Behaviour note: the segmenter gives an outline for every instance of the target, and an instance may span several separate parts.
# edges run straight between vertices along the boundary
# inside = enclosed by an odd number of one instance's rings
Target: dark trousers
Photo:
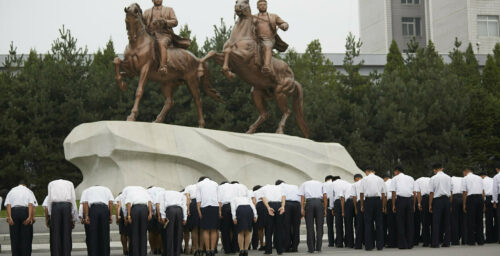
[[[334,202],[335,222],[335,235],[336,239],[335,240],[335,246],[341,248],[343,247],[344,243],[344,229],[342,213],[341,205],[341,201],[342,200],[338,199]]]
[[[364,212],[361,212],[360,207],[360,203],[359,200],[356,204],[356,209],[357,213],[355,217],[355,249],[362,249],[362,247],[364,243]]]
[[[130,241],[129,256],[143,256],[147,254],[147,240],[148,208],[146,205],[133,205],[131,209],[131,213],[130,214],[132,218],[132,223],[128,225],[130,225],[130,231],[129,235]]]
[[[284,220],[284,251],[293,250],[297,250],[299,244],[300,238],[301,209],[300,203],[296,201],[286,201],[285,207]]]
[[[327,212],[326,221],[327,227],[328,241],[328,245],[329,247],[333,247],[335,245],[334,222],[334,217],[332,211],[332,209],[328,209]]]
[[[433,221],[432,222],[432,247],[439,247],[440,237],[444,233],[443,246],[449,246],[450,242],[450,235],[451,231],[450,224],[450,202],[448,196],[441,196],[433,199],[432,208],[433,209],[432,216]]]
[[[498,226],[498,220],[496,217],[495,210],[493,207],[493,203],[491,203],[492,197],[493,196],[486,196],[486,199],[484,203],[485,205],[485,219],[486,239],[486,243],[494,243],[498,241],[498,235],[496,229],[497,224]]]
[[[498,242],[500,245],[500,206],[497,202],[496,215],[496,219],[497,217],[496,227]],[[497,198],[500,198],[500,194],[499,193]]]
[[[221,232],[222,242],[223,248],[225,253],[235,253],[239,250],[238,245],[236,225],[234,224],[231,212],[231,208],[230,204],[224,204],[221,209],[222,213]]]
[[[354,246],[354,220],[355,214],[353,201],[352,199],[348,199],[345,201],[344,212],[345,236],[345,243],[346,247],[353,248]]]
[[[110,256],[110,225],[109,221],[110,215],[108,206],[104,204],[93,204],[89,210],[89,217],[90,221],[89,230],[89,249],[88,251],[90,256]]]
[[[91,249],[90,240],[90,225],[86,224],[84,224],[85,239],[85,243],[87,248],[87,254],[89,255],[91,254],[90,249]]]
[[[265,252],[268,253],[272,253],[273,241],[273,234],[275,243],[274,243],[276,250],[278,254],[283,253],[283,233],[284,215],[279,215],[279,209],[281,206],[281,202],[268,202],[269,206],[273,209],[275,213],[272,217],[268,213],[266,217],[265,232],[265,239],[266,243]]]
[[[252,238],[251,244],[253,249],[258,249],[259,244],[259,240],[258,233],[259,228],[257,223],[253,223],[253,227]]]
[[[411,197],[404,197],[398,196],[396,200],[396,216],[398,228],[398,245],[399,249],[412,249],[414,242],[414,230],[413,209],[414,209],[413,205],[413,201]]]
[[[384,245],[383,223],[382,204],[380,197],[369,197],[365,199],[364,206],[365,244],[365,250],[372,250],[375,246],[374,240],[376,240],[376,245],[378,250],[382,250]],[[375,233],[375,239],[373,238]],[[373,228],[375,224],[375,229]]]
[[[462,194],[453,194],[452,206],[451,215],[451,241],[453,245],[459,245],[461,239],[463,244],[467,243],[466,226],[467,226],[466,221],[465,215],[463,211],[463,198]]]
[[[29,217],[29,209],[26,207],[15,207],[11,209],[11,215],[14,225],[9,227],[11,244],[11,251],[13,256],[24,256],[31,255],[32,246],[33,228],[31,224],[26,226],[22,223]]]
[[[51,256],[71,256],[72,244],[71,236],[72,230],[72,204],[65,202],[56,202],[52,203],[51,216],[51,222],[50,222],[52,238],[51,241]]]
[[[324,207],[321,199],[317,198],[312,199],[307,199],[305,207],[305,217],[307,233],[307,246],[309,252],[317,251],[321,251],[322,247],[323,228],[324,220]]]
[[[422,241],[421,232],[421,222],[422,224],[421,216],[421,212],[417,210],[416,204],[414,208],[412,205],[412,209],[415,208],[413,212],[413,236],[413,242],[412,240],[413,245],[417,245]]]
[[[166,228],[161,227],[161,233],[163,248],[162,256],[179,256],[181,253],[182,244],[183,236],[183,215],[182,208],[178,206],[171,206],[166,208],[166,217],[169,221],[168,226],[167,224]]]
[[[388,203],[391,207],[388,207],[387,212],[385,215],[385,219],[384,228],[387,230],[385,239],[387,239],[386,243],[389,248],[396,248],[398,239],[397,234],[397,223],[396,214],[392,211],[392,202],[390,199]]]
[[[431,222],[432,216],[429,212],[429,198],[427,194],[426,196],[422,196],[422,200],[421,204],[422,208],[422,211],[420,211],[421,227],[421,234],[422,242],[424,246],[429,246],[431,243]]]
[[[473,245],[476,243],[480,245],[484,244],[483,221],[483,211],[484,203],[482,195],[471,195],[467,197],[466,208],[467,214],[466,212],[467,220],[467,242],[469,245]]]

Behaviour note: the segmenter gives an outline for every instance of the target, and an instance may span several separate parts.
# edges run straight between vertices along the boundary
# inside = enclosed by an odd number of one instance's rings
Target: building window
[[[403,17],[402,20],[402,26],[403,36],[420,36],[421,34],[420,18],[415,18]]]
[[[479,15],[478,18],[478,34],[479,36],[492,37],[498,37],[499,35],[499,16],[489,15]]]
[[[420,4],[420,0],[401,0],[401,4],[411,5],[412,4],[416,5]]]

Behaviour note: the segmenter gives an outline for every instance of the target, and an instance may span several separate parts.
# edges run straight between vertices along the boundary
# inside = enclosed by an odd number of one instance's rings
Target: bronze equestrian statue
[[[189,40],[183,39],[173,33],[172,27],[177,25],[175,14],[171,8],[161,6],[162,0],[154,0],[155,6],[146,12],[147,16],[143,16],[140,6],[135,3],[125,8],[126,18],[125,19],[129,42],[124,53],[124,60],[120,60],[118,57],[114,59],[117,83],[123,91],[127,86],[122,80],[122,76],[131,77],[139,75],[139,83],[137,88],[135,102],[127,121],[135,121],[138,114],[140,101],[143,95],[145,84],[149,80],[161,82],[161,91],[165,98],[164,106],[154,122],[163,123],[166,114],[173,104],[173,93],[176,87],[186,83],[195,101],[199,117],[199,127],[205,127],[199,90],[200,84],[208,96],[218,101],[222,101],[218,92],[211,86],[209,73],[205,58],[201,60],[185,49],[189,46]],[[121,68],[125,72],[120,72]]]
[[[288,107],[288,97],[292,97],[292,108],[299,127],[305,137],[309,138],[309,132],[303,115],[303,90],[301,84],[294,79],[294,73],[284,61],[273,57],[269,60],[265,60],[270,57],[270,49],[274,47],[284,51],[288,46],[277,37],[276,25],[286,31],[289,26],[276,15],[267,13],[267,1],[261,0],[257,3],[261,14],[252,16],[249,0],[237,0],[235,7],[235,14],[239,17],[232,31],[229,41],[225,44],[223,54],[211,52],[204,58],[215,57],[216,62],[223,65],[222,69],[227,78],[233,78],[235,73],[243,80],[252,86],[252,95],[255,105],[259,112],[259,117],[249,128],[248,133],[255,133],[258,127],[270,116],[265,107],[266,100],[271,99],[275,100],[283,114],[276,133],[283,133],[286,122],[291,113]],[[261,51],[264,51],[264,60],[262,60]],[[266,66],[269,61],[269,67]]]

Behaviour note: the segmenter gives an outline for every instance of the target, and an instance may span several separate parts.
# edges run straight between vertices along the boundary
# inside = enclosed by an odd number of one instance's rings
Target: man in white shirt
[[[355,215],[355,249],[362,249],[362,245],[364,244],[364,214],[361,210],[360,199],[361,199],[360,195],[361,189],[361,182],[363,178],[364,177],[360,174],[356,174],[354,177],[355,182],[352,187],[353,191],[353,200]]]
[[[150,221],[148,221],[148,238],[152,254],[161,254],[161,245],[162,241],[161,234],[161,228],[158,222],[158,218],[157,213],[156,206],[159,194],[166,190],[160,187],[155,186],[151,186],[146,189],[152,200],[152,217]]]
[[[121,191],[115,199],[115,203],[116,207],[115,209],[116,215],[116,223],[118,224],[119,228],[120,239],[121,241],[123,253],[124,255],[128,255],[129,253],[129,227],[127,219],[126,221],[126,216],[128,216],[125,201],[122,193]]]
[[[395,177],[392,179],[390,191],[392,194],[392,210],[396,215],[398,229],[398,245],[399,249],[409,249],[413,248],[414,240],[414,219],[413,221],[416,198],[416,194],[414,191],[414,179],[410,176],[404,174],[404,170],[401,166],[395,167],[394,173]]]
[[[417,231],[417,235],[421,236],[424,247],[429,247],[431,243],[431,229],[430,231],[431,223],[431,216],[429,212],[429,196],[430,190],[429,185],[430,177],[421,177],[415,181],[414,191],[417,193],[418,205],[418,210],[420,214],[421,228],[421,233]],[[419,229],[420,231],[420,224]]]
[[[259,195],[261,199],[267,210],[267,214],[265,228],[265,235],[266,245],[264,254],[272,254],[273,241],[275,241],[274,245],[279,256],[283,253],[283,239],[284,231],[283,233],[284,216],[286,200],[285,196],[282,191],[280,187],[275,185],[267,185],[262,188],[262,193]]]
[[[342,213],[342,206],[341,199],[344,195],[345,190],[349,187],[349,189],[351,185],[348,181],[342,180],[339,176],[335,176],[332,183],[333,193],[332,192],[333,198],[330,202],[333,209],[333,213],[335,221],[335,246],[338,248],[344,248],[344,219]]]
[[[300,199],[299,190],[298,186],[294,185],[287,184],[281,180],[277,180],[274,185],[280,186],[282,191],[285,196],[286,200],[284,218],[284,248],[285,252],[297,252],[300,239],[300,232],[301,214]]]
[[[130,186],[123,189],[122,193],[125,200],[128,215],[127,220],[130,227],[129,231],[130,245],[130,255],[147,255],[147,224],[152,218],[152,200],[149,194],[145,188],[138,186]]]
[[[327,209],[326,220],[328,239],[328,247],[333,247],[335,246],[335,242],[334,221],[335,223],[333,212],[333,207],[332,209],[333,204],[332,200],[333,200],[333,175],[329,175],[325,177],[325,181],[323,184],[323,191],[325,191],[327,195]]]
[[[110,251],[110,223],[112,223],[112,215],[114,198],[110,189],[103,186],[92,186],[83,191],[79,204],[83,204],[83,218],[89,229],[88,236],[89,246],[88,251],[91,256],[96,256],[100,255],[105,256],[109,255]]]
[[[467,225],[465,214],[463,211],[463,192],[462,187],[463,177],[453,176],[451,179],[451,245],[459,245],[461,240],[461,244],[464,245],[467,243],[467,233],[466,229]]]
[[[9,225],[12,255],[31,255],[32,246],[34,215],[34,207],[37,206],[36,198],[31,190],[27,188],[23,181],[19,186],[11,189],[7,195],[5,201],[5,205],[7,213],[7,222]]]
[[[52,181],[48,185],[48,194],[47,198],[48,210],[51,215],[51,230],[52,234],[51,243],[51,255],[62,255],[67,256],[71,255],[72,246],[71,241],[71,234],[74,227],[75,213],[77,210],[74,186],[72,182],[60,179]]]
[[[496,162],[498,163],[495,163],[495,170],[497,174],[495,175],[493,179],[492,196],[493,207],[496,209],[497,223],[497,232],[498,242],[500,245],[500,208],[498,204],[498,199],[500,196],[500,162]]]
[[[227,182],[223,182],[218,186],[218,190],[217,195],[219,207],[219,217],[221,220],[221,234],[223,249],[226,254],[232,254],[238,252],[238,245],[236,227],[233,222],[231,212],[231,208],[230,204],[235,197],[237,197],[238,192],[237,191],[238,188],[236,184],[232,184]]]
[[[307,233],[307,242],[308,252],[312,253],[315,251],[320,252],[322,249],[322,244],[323,230],[324,218],[326,214],[328,201],[327,198],[327,192],[323,190],[323,183],[313,180],[304,182],[300,187],[299,192],[301,199],[301,215],[305,217]],[[316,228],[313,226],[316,225]]]
[[[159,193],[156,207],[159,223],[166,226],[166,228],[162,228],[162,238],[164,251],[163,255],[175,256],[179,256],[181,253],[183,233],[183,225],[185,225],[187,220],[187,206],[185,194],[175,191],[163,191]]]
[[[187,231],[191,233],[191,242],[192,250],[191,248],[192,253],[198,254],[201,248],[200,241],[201,241],[199,225],[200,225],[200,221],[197,209],[196,196],[196,184],[192,184],[185,187],[184,193],[190,201],[188,203],[189,207],[188,212],[188,217],[186,225],[184,227],[185,233]],[[186,249],[189,245],[185,245]],[[190,250],[185,250],[188,251]]]
[[[462,183],[463,197],[467,199],[463,201],[463,210],[467,217],[467,241],[468,245],[475,245],[476,242],[479,246],[484,244],[483,221],[483,217],[484,201],[483,197],[484,193],[483,182],[482,178],[472,172],[472,168],[467,167],[463,170],[464,178]]]
[[[386,174],[382,175],[386,188],[388,192],[386,196],[390,206],[390,210],[387,211],[383,214],[384,218],[383,224],[384,232],[384,237],[386,240],[385,242],[388,248],[397,248],[397,223],[396,214],[392,210],[392,194],[390,191],[389,193],[392,183],[391,175]]]
[[[252,236],[252,246],[255,250],[257,247],[259,251],[265,251],[264,232],[265,223],[266,221],[267,211],[265,206],[261,199],[262,187],[263,186],[257,185],[253,187],[252,201],[255,205],[256,210],[258,216],[257,223],[254,223],[254,228]],[[260,249],[258,247],[260,243]]]
[[[364,169],[366,175],[361,182],[361,190],[360,194],[361,200],[361,211],[364,212],[365,240],[365,250],[373,250],[375,246],[374,240],[376,240],[376,244],[377,250],[383,250],[384,245],[383,222],[383,214],[386,210],[387,201],[386,197],[387,191],[383,179],[376,175],[373,167],[368,167]],[[374,223],[376,228],[375,232],[373,229]],[[376,238],[372,238],[375,233]]]
[[[496,233],[495,226],[498,225],[498,221],[495,215],[495,210],[493,207],[492,199],[493,185],[493,178],[489,177],[486,172],[482,172],[480,175],[483,180],[483,183],[485,199],[484,203],[485,207],[485,213],[484,211],[485,219],[485,226],[486,234],[485,243],[496,243],[498,238]]]
[[[217,244],[218,237],[219,217],[218,188],[218,184],[207,177],[201,177],[198,184],[196,186],[197,191],[196,196],[197,204],[197,208],[200,218],[200,227],[202,231],[203,241],[207,251],[207,256],[211,256],[215,255],[215,251]]]
[[[442,247],[450,247],[450,241],[451,230],[450,225],[450,205],[451,183],[451,178],[443,172],[443,168],[441,164],[437,163],[432,166],[435,175],[430,179],[429,185],[430,189],[429,204],[429,211],[432,215],[432,242],[431,247],[435,248],[439,248],[440,237],[444,232],[444,237]]]
[[[354,224],[355,212],[353,200],[356,196],[356,191],[353,184],[349,184],[349,186],[346,186],[341,198],[341,202],[342,216],[344,220],[345,234],[345,244],[347,248],[354,248]],[[354,181],[357,181],[356,177],[354,177]]]

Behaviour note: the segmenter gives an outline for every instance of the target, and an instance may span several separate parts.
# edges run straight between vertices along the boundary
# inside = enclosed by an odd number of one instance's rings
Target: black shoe
[[[431,248],[439,248],[439,245],[435,246],[437,245],[431,245]]]
[[[450,244],[442,244],[442,247],[450,247]]]
[[[308,250],[308,253],[313,254],[315,252],[313,251]]]
[[[431,245],[427,244],[423,244],[422,246],[425,247],[429,247]]]
[[[273,253],[271,252],[264,252],[265,255],[271,255]]]
[[[265,251],[265,247],[261,246],[258,250],[259,251]]]

